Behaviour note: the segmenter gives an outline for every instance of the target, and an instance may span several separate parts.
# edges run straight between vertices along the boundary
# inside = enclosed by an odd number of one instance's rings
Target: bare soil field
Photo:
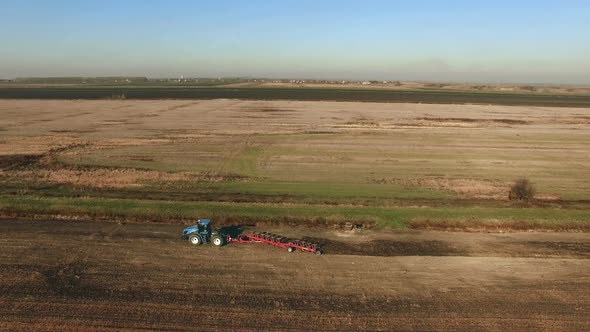
[[[48,221],[19,221],[3,220],[0,224],[0,330],[14,331],[135,330],[155,329],[173,331],[198,330],[235,330],[248,331],[271,330],[497,330],[561,330],[590,330],[590,240],[583,234],[520,233],[505,234],[419,232],[376,232],[364,231],[356,233],[283,228],[271,230],[289,236],[310,236],[324,242],[325,254],[321,256],[299,252],[289,254],[284,250],[259,244],[232,244],[219,248],[204,245],[197,248],[178,238],[183,225]]]

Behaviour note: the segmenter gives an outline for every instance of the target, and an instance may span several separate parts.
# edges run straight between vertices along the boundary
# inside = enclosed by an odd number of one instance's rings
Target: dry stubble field
[[[8,164],[7,155],[40,154],[60,147],[64,150],[56,156],[61,162],[93,166],[129,167],[150,170],[185,172],[208,172],[214,174],[232,174],[273,182],[321,182],[372,184],[379,181],[447,189],[469,194],[469,183],[481,191],[481,195],[493,195],[495,188],[520,176],[526,176],[538,183],[541,194],[551,197],[589,199],[589,173],[590,109],[469,105],[438,105],[283,101],[202,100],[196,101],[74,101],[0,100],[0,153]]]

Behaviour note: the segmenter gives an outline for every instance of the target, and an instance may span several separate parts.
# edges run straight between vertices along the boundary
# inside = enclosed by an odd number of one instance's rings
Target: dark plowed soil
[[[128,89],[115,87],[79,87],[71,88],[61,87],[57,88],[49,87],[13,87],[7,88],[1,87],[0,92],[0,99],[113,99],[123,95],[128,99],[144,99],[148,100],[163,99],[230,99],[253,100],[289,100],[387,102],[448,104],[474,104],[549,106],[576,107],[589,107],[590,99],[587,95],[516,94],[495,92],[491,93],[481,92],[449,91],[388,90],[304,88],[232,88],[217,87],[213,88],[203,87],[198,88],[162,87],[137,87]]]
[[[547,242],[531,241],[527,243],[529,246],[534,247],[552,250],[558,252],[562,254],[572,254],[582,256],[590,257],[590,242],[581,243],[579,242]]]
[[[418,120],[438,122],[445,122],[450,121],[454,122],[477,123],[499,123],[513,125],[525,125],[530,123],[529,121],[512,119],[497,118],[489,119],[485,119],[463,118],[455,118],[457,117],[450,118],[446,118],[424,117],[420,117],[416,119]]]
[[[36,164],[43,155],[33,154],[16,154],[14,155],[0,155],[0,170],[7,170],[18,169],[28,167]]]
[[[376,240],[360,243],[349,243],[321,238],[306,237],[304,240],[319,244],[324,252],[337,255],[355,255],[378,256],[452,256],[465,255],[466,252],[444,242],[435,240],[429,241],[405,241],[383,240]]]

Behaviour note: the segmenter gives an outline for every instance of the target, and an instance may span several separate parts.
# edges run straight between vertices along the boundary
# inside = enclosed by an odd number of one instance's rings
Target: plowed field
[[[501,234],[427,232],[398,232],[382,233],[363,231],[357,233],[283,228],[271,230],[288,236],[313,238],[324,245],[325,255],[320,256],[299,252],[289,254],[284,250],[260,244],[231,244],[221,248],[209,246],[194,247],[179,239],[182,225],[140,224],[58,221],[0,221],[0,330],[22,331],[115,330],[133,330],[152,329],[173,331],[196,330],[410,330],[590,330],[590,240],[584,233],[523,233]]]

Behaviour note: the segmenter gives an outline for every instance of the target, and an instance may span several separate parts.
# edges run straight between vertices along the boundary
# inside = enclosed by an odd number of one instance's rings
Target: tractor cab
[[[188,238],[188,236],[192,234],[196,234],[200,235],[203,239],[204,240],[211,236],[211,220],[209,219],[199,219],[196,224],[188,227],[183,230],[183,236],[184,238]]]
[[[199,219],[197,225],[196,225],[198,229],[199,234],[210,235],[211,233],[211,220],[209,219]]]

